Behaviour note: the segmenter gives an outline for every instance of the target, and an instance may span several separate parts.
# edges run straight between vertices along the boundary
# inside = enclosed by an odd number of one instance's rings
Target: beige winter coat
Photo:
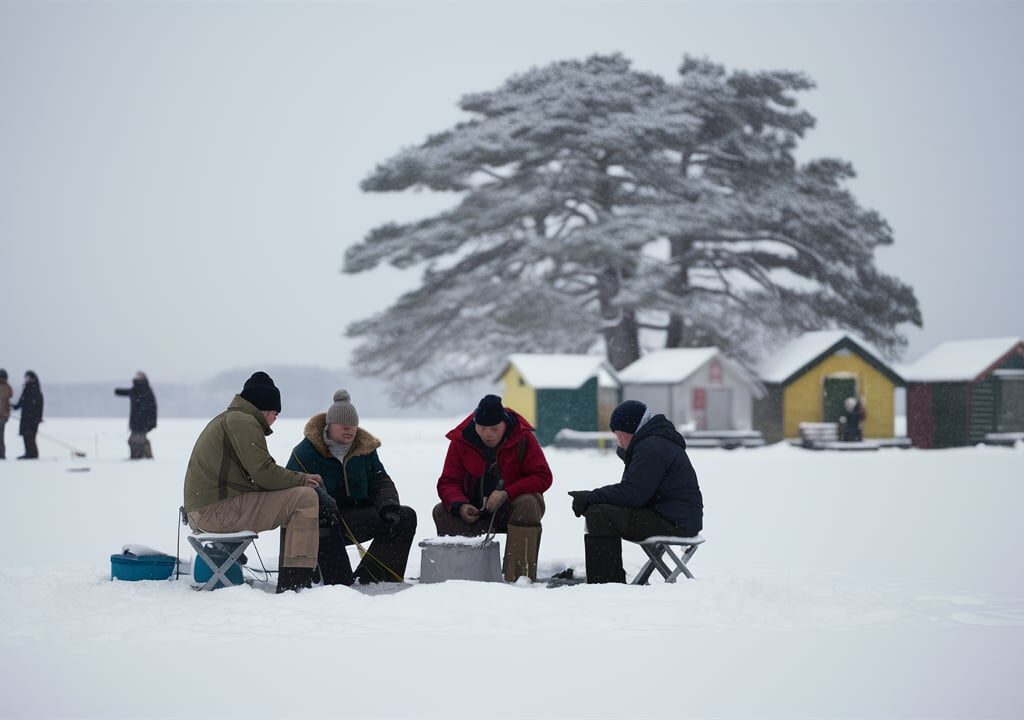
[[[11,413],[10,399],[11,400],[13,390],[7,381],[0,381],[0,419],[8,420]]]

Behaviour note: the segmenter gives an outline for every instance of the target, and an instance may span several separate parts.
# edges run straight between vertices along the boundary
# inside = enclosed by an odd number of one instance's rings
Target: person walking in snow
[[[446,434],[450,442],[437,489],[441,501],[432,511],[438,535],[476,536],[486,533],[493,518],[493,531],[507,533],[503,568],[505,580],[512,582],[523,575],[535,581],[542,527],[541,522],[545,509],[543,494],[552,484],[552,473],[531,426],[521,415],[503,405],[500,396],[488,395],[481,399],[476,409],[457,426]]]
[[[44,400],[37,374],[30,370],[25,373],[22,393],[17,403],[12,406],[14,410],[20,410],[19,433],[23,439],[25,450],[24,454],[17,459],[38,459],[39,455],[36,440],[39,425],[43,419],[43,412]]]
[[[11,404],[10,402],[13,392],[8,382],[8,375],[6,369],[0,368],[0,459],[6,459],[5,438],[5,425],[10,417],[11,409]]]
[[[620,482],[593,490],[570,492],[574,514],[586,517],[585,551],[587,583],[625,583],[625,574],[622,561],[622,538],[635,541],[655,536],[693,537],[702,530],[703,504],[696,474],[687,454],[685,441],[670,421],[662,414],[652,415],[645,404],[634,400],[627,400],[616,407],[610,418],[610,426],[619,444],[618,453],[626,465]]]
[[[378,456],[381,441],[360,426],[359,416],[348,391],[342,389],[334,393],[333,402],[326,412],[315,415],[306,423],[303,440],[292,450],[287,469],[321,475],[329,502],[321,502],[318,563],[323,583],[327,585],[403,581],[409,554],[417,526],[416,513],[412,508],[401,504],[396,486]],[[371,540],[371,544],[353,574],[346,546]],[[325,505],[332,507],[325,513]]]
[[[116,388],[114,392],[119,396],[126,396],[130,398],[130,409],[129,420],[130,436],[128,442],[130,453],[130,459],[153,458],[150,444],[146,434],[157,426],[157,405],[155,396],[150,387],[147,376],[141,371],[137,371],[133,378],[132,388]]]
[[[278,592],[310,587],[317,559],[319,541],[317,488],[323,481],[317,474],[293,472],[277,465],[267,448],[266,439],[282,408],[279,390],[266,372],[255,372],[224,412],[214,417],[199,435],[189,460],[184,479],[184,507],[190,527],[196,532],[230,533],[246,530],[261,532],[281,527],[288,530],[281,555],[277,588]]]

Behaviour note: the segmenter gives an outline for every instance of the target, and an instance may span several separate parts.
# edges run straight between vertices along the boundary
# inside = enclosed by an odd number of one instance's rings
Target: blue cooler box
[[[111,565],[111,579],[130,581],[149,580],[167,580],[173,572],[176,561],[176,557],[165,555],[148,555],[140,556],[120,554],[110,555]]]
[[[194,559],[193,568],[193,578],[195,582],[200,585],[204,584],[212,577],[213,573],[205,561],[197,555]],[[243,575],[241,566],[237,563],[233,563],[225,574],[230,581],[236,585],[241,585],[243,581]],[[225,587],[219,579],[211,589],[216,589]],[[215,558],[214,562],[219,562]]]

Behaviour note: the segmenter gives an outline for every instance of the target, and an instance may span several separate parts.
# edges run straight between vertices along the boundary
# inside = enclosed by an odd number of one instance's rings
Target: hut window
[[[713,360],[709,367],[709,378],[711,383],[722,383],[722,367],[718,360]]]

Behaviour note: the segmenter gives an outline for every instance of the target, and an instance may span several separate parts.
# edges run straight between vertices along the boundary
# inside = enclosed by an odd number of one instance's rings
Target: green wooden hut
[[[506,406],[515,410],[535,427],[538,440],[542,445],[550,444],[559,430],[565,428],[583,431],[607,430],[608,415],[618,402],[619,384],[613,368],[601,356],[565,354],[510,354],[503,369],[496,378],[504,384],[502,396]]]
[[[977,444],[986,441],[986,436],[1019,433],[1024,433],[1024,340],[1010,337],[1004,338],[958,341],[943,343],[903,370],[907,383],[907,429],[913,445],[922,448],[942,448]]]

